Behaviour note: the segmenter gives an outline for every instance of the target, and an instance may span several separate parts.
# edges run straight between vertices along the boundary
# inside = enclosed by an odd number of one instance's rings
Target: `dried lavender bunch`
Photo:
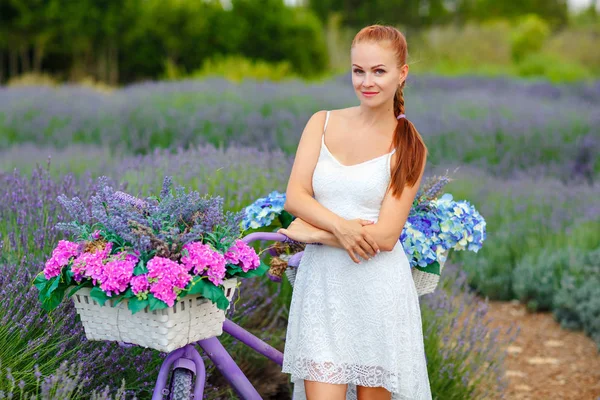
[[[440,196],[443,192],[445,186],[452,181],[447,170],[444,175],[438,176],[427,177],[425,181],[421,186],[418,191],[413,204],[413,208],[418,209],[424,209],[428,207],[430,202]]]
[[[106,177],[99,178],[97,191],[91,198],[91,213],[78,198],[70,200],[63,196],[59,200],[75,220],[69,223],[61,223],[59,227],[77,235],[81,239],[90,241],[95,230],[100,230],[104,236],[123,248],[132,248],[146,254],[153,252],[157,255],[175,260],[180,259],[182,246],[189,242],[200,240],[207,235],[217,235],[213,240],[226,245],[241,235],[241,222],[243,218],[243,212],[224,212],[223,208],[224,200],[220,197],[201,196],[197,191],[186,192],[185,187],[177,187],[174,191],[171,177],[166,176],[159,197],[140,199],[120,191],[116,191],[109,185]]]

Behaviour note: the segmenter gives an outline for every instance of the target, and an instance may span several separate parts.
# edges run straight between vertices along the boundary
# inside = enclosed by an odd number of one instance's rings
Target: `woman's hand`
[[[285,235],[289,238],[296,241],[304,243],[314,243],[318,241],[317,237],[321,229],[314,226],[306,222],[299,218],[295,218],[292,222],[287,229],[279,229],[277,232]]]
[[[362,227],[373,224],[374,222],[361,219],[355,219],[353,220],[341,220],[334,228],[334,232],[332,232],[342,246],[348,253],[354,262],[360,263],[360,261],[355,254],[357,254],[362,258],[367,260],[379,253],[379,247],[375,241],[367,231]]]

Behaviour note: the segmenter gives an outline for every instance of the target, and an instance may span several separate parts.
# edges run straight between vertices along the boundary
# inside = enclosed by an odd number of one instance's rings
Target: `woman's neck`
[[[359,117],[364,124],[368,126],[376,126],[389,123],[394,122],[395,118],[393,110],[393,102],[382,105],[376,108],[370,107],[365,106],[361,104],[358,108],[360,109],[358,113]]]

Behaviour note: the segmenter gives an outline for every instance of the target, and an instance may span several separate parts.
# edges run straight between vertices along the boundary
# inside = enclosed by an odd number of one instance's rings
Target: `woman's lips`
[[[378,94],[378,92],[362,92],[362,94],[366,97],[372,97]]]

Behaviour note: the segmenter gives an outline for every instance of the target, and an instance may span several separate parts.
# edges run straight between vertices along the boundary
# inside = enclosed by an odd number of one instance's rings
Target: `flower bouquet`
[[[255,230],[260,229],[275,230],[279,228],[288,228],[295,217],[283,209],[285,201],[286,195],[273,190],[265,197],[257,199],[256,201],[245,208],[242,226],[244,230]],[[294,254],[301,252],[305,249],[305,244],[296,242],[286,243],[277,242],[267,249],[272,257],[269,263],[270,267],[268,271],[268,276],[270,280],[277,282],[281,281],[283,273],[286,272],[291,281],[293,278],[294,269],[288,269],[288,260]]]
[[[75,237],[75,241],[61,240],[46,263],[43,272],[36,277],[34,284],[39,290],[39,298],[44,308],[49,311],[56,308],[66,293],[72,297],[89,340],[111,340],[136,344],[168,352],[192,342],[221,334],[224,319],[237,285],[237,278],[263,275],[268,270],[253,249],[240,240],[242,213],[222,212],[223,200],[218,197],[202,197],[196,192],[187,192],[181,187],[173,191],[171,179],[166,176],[160,196],[142,200],[112,189],[105,178],[100,178],[99,189],[91,198],[91,212],[78,197],[68,200],[64,195],[57,198],[74,220],[58,224],[57,228],[70,232]]]
[[[476,252],[480,249],[486,236],[486,222],[473,206],[466,201],[454,201],[451,194],[442,194],[444,186],[451,180],[447,175],[427,179],[417,193],[399,240],[402,244],[412,270],[413,279],[419,295],[430,293],[435,290],[450,250],[468,250]],[[272,192],[265,198],[260,198],[246,208],[243,223],[244,229],[267,229],[276,230],[282,227],[286,229],[294,218],[282,209],[286,196],[277,192]],[[281,245],[271,252],[273,256],[268,276],[273,280],[279,281],[284,271],[293,285],[296,271],[285,263],[294,254],[304,250],[304,244]]]

